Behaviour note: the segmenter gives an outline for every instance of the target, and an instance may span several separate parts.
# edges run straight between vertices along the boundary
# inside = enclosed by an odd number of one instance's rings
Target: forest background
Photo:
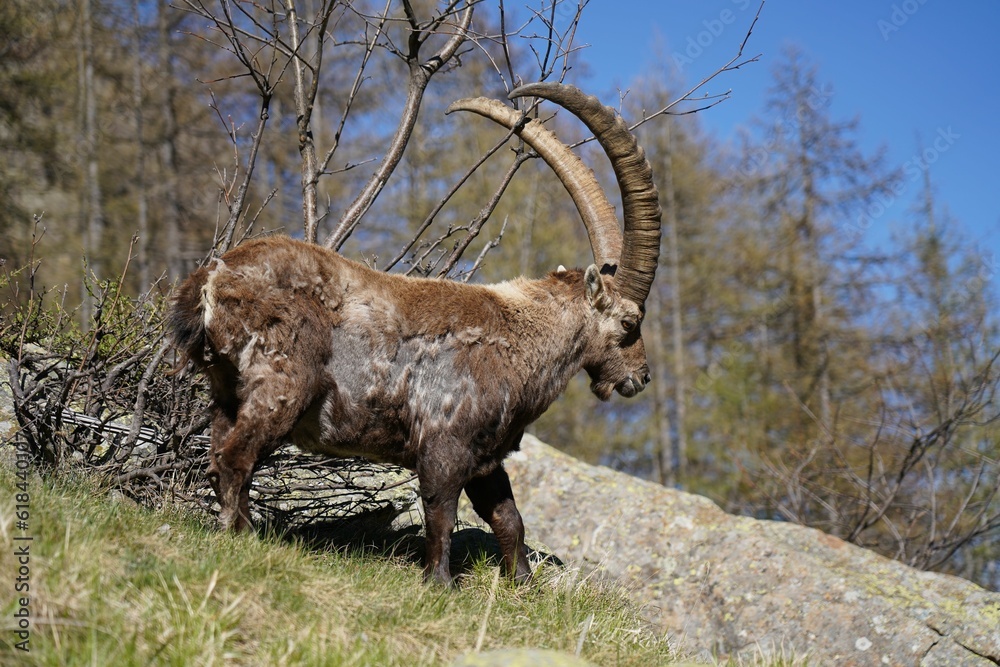
[[[756,62],[752,35],[743,54],[735,53],[755,18],[756,4],[729,31],[734,59],[709,88],[659,114],[696,84],[668,46],[642,73],[616,91],[592,90],[586,50],[576,33],[592,11],[587,2],[476,3],[466,40],[441,60],[469,12],[465,3],[332,1],[232,3],[89,0],[13,0],[0,6],[0,247],[9,294],[4,318],[36,292],[89,328],[111,283],[120,280],[124,297],[161,296],[223,241],[272,230],[334,242],[342,253],[387,270],[488,282],[591,261],[577,213],[555,177],[487,122],[443,114],[453,100],[478,94],[504,99],[513,83],[546,77],[576,83],[616,107],[636,128],[660,187],[665,225],[660,267],[643,325],[654,381],[638,398],[598,403],[581,376],[531,430],[540,438],[582,458],[710,497],[731,512],[810,525],[913,565],[957,574],[1000,590],[1000,434],[996,425],[999,339],[994,257],[979,251],[938,195],[932,159],[897,164],[859,140],[864,117],[837,117],[831,104],[834,88],[803,48],[790,47]],[[726,100],[727,84],[747,67],[764,68],[772,78],[766,96],[747,130],[724,141],[707,131],[703,118]],[[386,162],[420,71],[426,91],[396,168],[383,179],[372,178]],[[951,146],[947,133],[916,139],[915,156],[940,155]],[[584,129],[559,114],[548,124],[570,143],[586,140]],[[613,176],[590,141],[579,149],[613,193]],[[875,249],[865,242],[865,232],[891,215],[895,232]],[[305,133],[300,110],[311,80],[317,83]]]

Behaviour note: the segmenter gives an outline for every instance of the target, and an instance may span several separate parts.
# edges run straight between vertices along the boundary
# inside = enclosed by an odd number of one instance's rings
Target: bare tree
[[[429,58],[421,60],[420,50],[429,37],[437,32],[463,0],[452,0],[438,16],[424,23],[419,22],[409,0],[402,0],[410,31],[405,52],[390,47],[395,54],[406,62],[409,72],[407,83],[407,97],[397,130],[378,169],[373,174],[362,191],[343,215],[335,231],[326,241],[327,246],[339,249],[357,226],[365,213],[382,190],[400,160],[415,126],[423,97],[432,76],[451,60],[465,41],[467,32],[472,19],[474,5],[468,0],[464,0],[465,8],[452,35],[441,49]]]
[[[164,231],[163,243],[167,257],[167,275],[170,280],[177,280],[182,272],[180,215],[178,179],[178,126],[176,114],[174,89],[176,84],[173,62],[174,56],[170,27],[169,7],[167,3],[157,3],[157,54],[162,80],[161,89],[162,134],[159,143],[159,152],[162,174],[163,227]]]
[[[441,109],[441,97],[428,94],[433,86],[457,88],[475,80],[475,91],[461,90],[454,98],[489,89],[506,92],[525,82],[567,78],[576,51],[575,34],[588,0],[539,0],[521,18],[502,0],[489,15],[481,0],[451,0],[438,8],[411,0],[363,2],[268,0],[262,3],[201,0],[181,0],[180,9],[200,20],[189,36],[219,48],[202,78],[211,91],[211,108],[230,146],[216,164],[220,210],[210,254],[219,254],[256,232],[279,186],[280,176],[257,177],[260,147],[289,139],[270,121],[274,99],[295,110],[294,133],[304,238],[340,249],[349,238],[357,239],[366,215],[392,185],[429,99]],[[81,337],[68,335],[61,294],[31,290],[22,318],[2,322],[0,334],[22,439],[39,460],[51,466],[79,465],[100,471],[134,496],[155,500],[168,490],[203,502],[204,433],[208,427],[201,385],[193,379],[167,373],[172,358],[161,331],[162,304],[156,286],[132,300],[122,290],[134,258],[131,253],[118,275],[99,291],[91,281],[84,286],[95,293],[89,332]],[[404,233],[401,247],[384,268],[470,280],[507,229],[507,219],[488,227],[520,168],[539,155],[515,140],[513,129],[499,133],[482,155],[447,172],[444,194],[413,218],[420,224]],[[155,97],[162,107],[156,137],[164,210],[157,211],[168,256],[168,280],[182,273],[181,249],[189,224],[182,224],[180,167],[184,145],[183,104],[179,103],[172,33],[178,25],[163,2],[156,13],[156,57],[164,82]],[[394,87],[406,97],[391,122],[379,121],[393,130],[380,146],[354,124],[370,101],[365,99],[374,78],[381,78],[379,92]],[[490,159],[504,158],[502,168],[475,201],[475,212],[467,219],[441,223],[442,214]],[[136,143],[137,209],[145,210],[147,171],[158,167],[143,157],[142,62],[131,68]],[[320,198],[321,184],[340,179],[351,186],[339,220],[327,220]],[[702,108],[725,97],[695,98],[697,87],[645,119]],[[329,472],[310,483],[335,492],[345,484],[344,463],[323,462]],[[317,462],[285,451],[267,466],[313,468]],[[257,493],[262,510],[283,490],[265,475]],[[474,59],[486,76],[461,80],[459,66]],[[84,102],[81,124],[83,137],[97,136]],[[92,92],[85,55],[81,55],[81,93]],[[231,109],[249,98],[255,101],[253,120]],[[97,149],[87,149],[87,173],[96,175]],[[360,165],[378,162],[371,174],[352,183]],[[145,246],[132,246],[140,250],[139,269],[148,270]],[[58,338],[69,347],[54,350],[42,343]],[[136,41],[142,12],[132,5]],[[526,118],[538,114],[530,99],[523,109]],[[735,58],[714,74],[738,68]],[[98,226],[91,225],[90,239],[98,244]],[[90,210],[99,212],[99,187]],[[271,181],[275,188],[261,190],[259,181]],[[316,503],[328,503],[330,496],[320,494]],[[322,98],[326,117],[317,113]],[[486,18],[473,26],[473,15]],[[686,111],[676,105],[692,101]]]
[[[93,40],[92,0],[80,0],[80,13],[79,36],[80,40],[79,65],[80,116],[83,163],[84,200],[81,208],[84,218],[83,229],[90,270],[99,277],[103,274],[102,266],[103,254],[102,250],[104,226],[101,191],[99,177],[97,107],[94,74],[95,50]],[[88,326],[91,312],[91,299],[84,291],[81,295],[83,306],[81,310],[82,325]]]
[[[291,73],[299,157],[304,239],[319,242],[323,221],[318,200],[320,179],[354,169],[368,160],[339,160],[340,168],[330,169],[344,145],[344,132],[367,82],[395,61],[405,64],[405,82],[393,83],[406,94],[392,133],[378,158],[378,164],[323,241],[326,246],[341,249],[392,179],[418,123],[426,92],[437,74],[456,68],[465,57],[485,56],[500,88],[508,91],[517,83],[565,77],[577,47],[573,41],[587,1],[554,0],[529,9],[529,17],[511,28],[512,12],[503,0],[498,0],[493,19],[500,25],[497,31],[473,29],[472,22],[480,0],[451,0],[429,16],[422,16],[421,7],[409,0],[388,0],[380,5],[323,0],[306,15],[293,0],[275,0],[260,6],[222,1],[215,5],[202,0],[184,0],[184,9],[211,22],[213,32],[223,37],[220,45],[235,58],[242,71],[229,77],[252,78],[262,102],[262,121],[266,116],[266,102],[275,94],[283,73]],[[463,174],[415,231],[412,238],[388,265],[390,269],[411,251],[411,268],[446,276],[457,268],[463,255],[485,225],[517,171],[533,154],[519,149],[478,215],[462,227],[451,227],[429,241],[421,241],[442,209],[473,173],[508,142],[513,133],[509,133]],[[354,55],[336,61],[339,67],[353,59],[354,71],[336,97],[340,114],[333,124],[329,146],[317,145],[316,109],[325,79],[324,70],[338,49]],[[716,75],[735,69],[756,58],[742,59],[742,46],[737,56],[675,101],[636,124],[667,113],[687,113],[716,103],[726,96],[695,98],[696,92]],[[219,249],[230,247],[244,201],[238,194],[228,202],[230,214]],[[250,183],[253,150],[243,161],[244,183]],[[696,100],[695,108],[677,111],[681,102]],[[263,124],[253,133],[253,147],[259,144]],[[514,37],[529,45],[527,50],[515,48]]]

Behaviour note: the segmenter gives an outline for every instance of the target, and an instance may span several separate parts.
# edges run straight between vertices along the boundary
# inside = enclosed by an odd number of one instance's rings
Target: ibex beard
[[[219,501],[221,524],[236,531],[249,527],[249,492],[254,468],[286,440],[309,452],[398,464],[416,471],[426,523],[425,578],[452,584],[449,553],[459,496],[464,489],[478,515],[490,526],[500,545],[503,570],[519,582],[531,575],[524,542],[524,528],[502,460],[518,447],[525,428],[543,413],[580,369],[590,374],[592,391],[604,401],[615,392],[633,397],[650,381],[640,327],[658,250],[659,210],[647,163],[622,122],[608,109],[571,87],[543,84],[519,91],[555,100],[591,125],[604,120],[600,141],[618,141],[607,149],[622,184],[626,247],[606,197],[572,153],[534,120],[520,126],[519,134],[557,170],[575,170],[576,182],[560,174],[588,226],[597,262],[583,270],[558,270],[539,280],[517,279],[496,285],[476,286],[447,280],[412,278],[379,272],[316,245],[276,236],[246,242],[191,274],[176,290],[169,321],[172,338],[184,357],[208,376],[214,413],[208,477]],[[464,106],[515,128],[524,122],[519,113],[499,103],[480,99],[463,101]],[[633,258],[629,245],[646,249]]]

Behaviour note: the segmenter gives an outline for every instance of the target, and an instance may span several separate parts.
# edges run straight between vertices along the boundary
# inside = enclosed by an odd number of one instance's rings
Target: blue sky
[[[762,54],[760,61],[709,83],[708,92],[733,91],[731,100],[700,114],[700,120],[712,134],[724,142],[763,111],[763,103],[772,81],[772,70],[786,45],[797,45],[818,68],[820,80],[832,85],[831,116],[836,120],[860,119],[860,143],[870,153],[885,145],[889,165],[901,167],[919,153],[918,136],[928,150],[938,141],[930,171],[939,205],[944,207],[990,267],[1000,258],[1000,106],[1000,3],[994,0],[946,2],[942,0],[842,0],[836,3],[813,0],[767,0],[744,55]],[[585,11],[577,42],[590,44],[584,57],[591,72],[585,84],[612,102],[617,88],[626,89],[635,77],[664,57],[678,61],[684,81],[695,83],[735,55],[758,8],[760,0],[591,0]],[[920,178],[910,178],[906,189],[868,229],[864,240],[873,249],[885,243],[891,230],[901,225],[919,192]]]

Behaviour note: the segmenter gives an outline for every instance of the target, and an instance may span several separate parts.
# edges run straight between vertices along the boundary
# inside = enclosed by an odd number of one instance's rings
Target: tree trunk
[[[655,477],[658,483],[665,486],[671,486],[677,483],[675,452],[672,444],[669,411],[669,388],[664,367],[664,357],[658,359],[650,359],[651,372],[653,376],[654,406],[653,424],[654,430],[652,441],[655,450],[652,457]],[[654,291],[647,301],[648,310],[646,319],[648,340],[647,355],[652,356],[653,351],[665,351],[664,329],[662,314],[662,297]]]
[[[183,259],[181,247],[180,214],[178,187],[178,163],[176,143],[178,132],[178,127],[174,105],[175,98],[172,50],[167,13],[170,3],[158,2],[157,26],[159,39],[158,48],[158,56],[163,78],[162,92],[163,134],[160,141],[159,151],[162,164],[163,200],[163,221],[165,253],[167,265],[167,278],[172,282],[178,280],[184,273]]]
[[[312,114],[314,110],[314,100],[306,89],[307,84],[304,74],[305,65],[304,48],[300,41],[298,25],[298,17],[293,0],[285,0],[291,40],[290,46],[294,54],[291,65],[294,75],[294,96],[296,111],[299,151],[301,158],[301,180],[304,229],[305,240],[311,243],[317,242],[317,215],[318,201],[317,192],[318,164],[315,143],[312,131]]]
[[[814,177],[814,165],[809,156],[809,141],[805,135],[804,128],[800,126],[800,165],[803,181],[804,208],[798,224],[796,243],[802,242],[805,256],[804,263],[805,283],[803,296],[808,302],[805,309],[804,335],[806,352],[803,369],[808,383],[815,386],[818,408],[818,416],[823,425],[830,426],[831,413],[830,400],[830,380],[822,308],[821,273],[821,263],[816,216],[818,194]]]
[[[669,268],[668,277],[671,302],[670,315],[671,338],[673,362],[673,405],[674,415],[673,432],[671,432],[668,408],[670,401],[669,383],[665,371],[654,385],[657,432],[655,438],[658,455],[654,464],[658,471],[657,475],[661,484],[675,486],[681,484],[686,470],[685,403],[686,388],[684,370],[683,324],[682,317],[677,208],[676,196],[673,179],[672,140],[669,123],[664,128],[664,141],[663,160],[659,169],[662,187],[661,192],[667,235]],[[650,308],[651,349],[667,350],[660,298],[648,300]]]
[[[81,74],[80,78],[82,105],[84,219],[83,232],[84,250],[87,257],[90,272],[100,281],[103,273],[102,261],[103,257],[102,249],[104,224],[99,176],[98,149],[97,106],[94,85],[94,62],[93,21],[91,0],[81,0]],[[81,316],[85,327],[89,325],[92,310],[89,296],[83,284]]]
[[[667,146],[666,159],[667,163],[663,181],[665,190],[670,269],[671,299],[671,321],[673,352],[675,431],[672,452],[674,485],[680,485],[685,480],[687,464],[686,427],[686,394],[685,351],[683,342],[682,293],[680,274],[680,259],[677,210],[673,174],[672,152],[673,148],[671,132],[669,122],[665,127]]]
[[[142,75],[142,54],[141,23],[138,0],[132,0],[132,5],[134,24],[134,50],[132,91],[136,149],[136,170],[137,226],[138,242],[136,262],[139,275],[139,290],[144,291],[150,287],[150,272],[148,251],[149,246],[148,205],[148,193],[146,181],[145,158]]]
[[[318,92],[311,101],[312,108],[310,128],[312,132],[312,139],[314,155],[315,168],[317,172],[313,177],[313,187],[315,199],[315,208],[316,224],[326,216],[329,210],[322,199],[319,184],[320,173],[318,173],[321,165],[318,157],[315,153],[318,147],[324,147],[324,129],[322,95]],[[321,62],[320,50],[324,48],[324,40],[320,39],[320,31],[312,30],[313,42],[315,48],[313,62]],[[306,11],[311,21],[316,21],[319,17],[315,5],[315,0],[305,0]],[[320,75],[317,71],[316,76]]]

